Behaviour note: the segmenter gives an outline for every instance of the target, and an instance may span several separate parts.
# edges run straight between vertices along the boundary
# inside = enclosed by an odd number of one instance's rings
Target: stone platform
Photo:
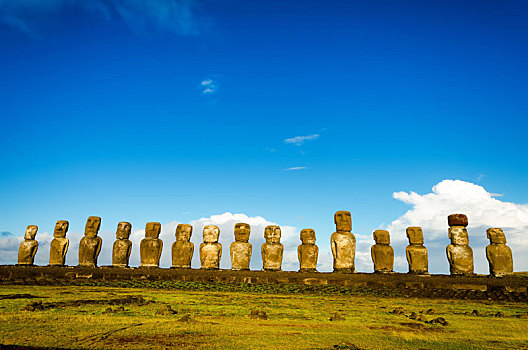
[[[496,278],[483,275],[463,276],[437,275],[417,275],[401,273],[380,274],[370,273],[356,273],[352,274],[284,271],[279,272],[218,270],[184,269],[150,268],[129,268],[103,267],[90,268],[84,267],[67,267],[1,265],[0,270],[0,281],[4,284],[40,284],[40,280],[47,284],[53,284],[53,281],[62,282],[81,280],[112,281],[186,281],[210,283],[284,284],[295,284],[315,286],[326,286],[330,285],[353,288],[388,289],[400,292],[396,294],[421,297],[505,300],[523,302],[528,302],[528,277],[515,275],[501,278]]]

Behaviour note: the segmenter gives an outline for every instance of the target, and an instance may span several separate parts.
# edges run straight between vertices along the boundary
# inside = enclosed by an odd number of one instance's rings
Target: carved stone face
[[[65,220],[60,220],[56,222],[56,225],[54,231],[54,237],[65,237],[69,227],[69,222]]]
[[[265,228],[264,236],[267,243],[280,243],[281,234],[281,230],[279,226],[271,225]]]
[[[161,228],[161,224],[158,222],[149,222],[146,224],[145,233],[145,237],[148,238],[158,238],[160,234]]]
[[[384,230],[375,230],[373,234],[373,237],[376,243],[379,244],[390,244],[390,235],[388,231]]]
[[[204,227],[203,232],[203,239],[204,243],[217,243],[219,238],[220,231],[218,227],[215,225],[209,225]]]
[[[459,245],[468,245],[469,243],[468,234],[467,229],[463,226],[452,226],[454,227],[450,227],[448,231],[449,235],[449,239],[450,239],[452,244]]]
[[[506,240],[505,235],[502,229],[498,228],[490,228],[486,231],[487,233],[487,237],[490,241],[490,243],[501,244],[505,244]]]
[[[99,230],[101,222],[101,218],[96,216],[90,216],[87,221],[85,228],[85,236],[90,237],[96,237]]]
[[[408,227],[406,230],[406,234],[410,244],[422,244],[424,243],[423,232],[421,227]]]
[[[334,222],[336,226],[337,231],[351,231],[352,227],[351,217],[351,213],[348,211],[339,211],[335,213],[334,218]]]
[[[34,240],[38,229],[38,226],[34,225],[28,225],[26,229],[24,238],[27,240]]]
[[[316,239],[315,232],[313,229],[302,229],[300,235],[300,239],[303,244],[315,244]]]
[[[236,223],[234,229],[235,240],[238,242],[247,242],[249,241],[250,233],[250,225],[245,223]]]
[[[116,233],[116,238],[119,239],[128,239],[130,235],[131,231],[131,224],[128,222],[119,222]]]
[[[178,224],[176,228],[175,236],[177,241],[189,241],[192,235],[192,226],[188,224]]]

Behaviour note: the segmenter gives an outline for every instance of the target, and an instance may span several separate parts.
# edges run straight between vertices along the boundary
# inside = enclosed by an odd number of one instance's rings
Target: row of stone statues
[[[468,220],[465,214],[453,214],[448,217],[450,243],[446,249],[451,274],[473,274],[473,252],[469,244],[467,228]],[[331,244],[334,272],[352,273],[356,270],[354,266],[356,241],[351,229],[351,216],[349,211],[338,211],[334,216],[336,231],[331,236]],[[505,236],[501,228],[489,228],[486,234],[491,243],[486,248],[486,256],[488,260],[491,274],[495,276],[501,276],[513,273],[513,262],[511,249],[506,244]],[[97,236],[101,223],[101,217],[92,216],[87,219],[84,236],[79,243],[79,266],[96,267],[103,239]],[[406,231],[409,244],[406,248],[406,255],[409,266],[409,273],[420,274],[428,274],[428,254],[424,244],[423,233],[421,227],[408,227]],[[231,270],[248,270],[252,253],[252,245],[249,241],[250,225],[245,223],[237,223],[234,228],[235,241],[230,245]],[[265,228],[264,235],[266,242],[261,245],[261,252],[264,271],[280,271],[283,257],[283,246],[280,242],[281,230],[279,226],[271,225]],[[145,237],[140,244],[141,267],[158,267],[164,242],[159,238],[161,230],[161,224],[157,222],[148,222],[145,229]],[[199,248],[201,269],[218,269],[222,253],[222,245],[218,242],[220,233],[218,226],[208,225],[203,228],[203,241]],[[376,230],[373,234],[375,244],[370,248],[375,272],[388,273],[393,271],[394,259],[394,251],[390,244],[390,233],[385,230]],[[172,246],[172,268],[191,268],[191,262],[194,251],[194,245],[190,240],[192,233],[192,226],[187,224],[179,224],[175,231],[176,240]],[[318,258],[318,248],[315,244],[315,231],[311,229],[303,229],[300,234],[302,244],[297,248],[301,272],[315,272]],[[131,226],[130,222],[120,222],[117,227],[116,240],[113,245],[112,266],[119,267],[128,267],[132,244],[130,240]],[[63,266],[70,241],[66,237],[69,225],[68,221],[60,220],[56,223],[53,239],[50,246],[50,266]],[[25,239],[19,246],[18,265],[32,265],[39,244],[35,239],[38,227],[30,224],[26,230]]]

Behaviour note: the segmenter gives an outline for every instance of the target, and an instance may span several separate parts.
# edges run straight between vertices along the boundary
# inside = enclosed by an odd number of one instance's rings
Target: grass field
[[[40,347],[53,347],[71,349],[166,349],[198,348],[239,349],[509,349],[528,349],[528,305],[521,303],[402,298],[371,295],[342,295],[338,292],[321,295],[306,293],[258,293],[247,291],[180,290],[157,288],[126,288],[102,286],[34,286],[0,285],[0,344]],[[440,317],[448,321],[447,325],[425,323],[408,317],[413,312],[418,313],[433,308],[435,313],[422,315],[428,320]],[[403,314],[390,313],[397,307],[403,308]],[[505,317],[494,317],[501,311]],[[250,316],[252,311],[260,315]]]

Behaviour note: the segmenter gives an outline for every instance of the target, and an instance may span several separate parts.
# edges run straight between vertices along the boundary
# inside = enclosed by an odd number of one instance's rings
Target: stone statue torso
[[[283,245],[280,243],[271,243],[265,242],[262,246],[261,250],[263,265],[263,270],[281,270],[282,261],[283,255]]]
[[[221,251],[222,247],[220,243],[201,243],[200,248],[200,253],[201,267],[205,269],[218,269],[219,267],[221,256]]]
[[[319,250],[317,246],[313,244],[302,244],[298,246],[298,254],[300,266],[300,270],[315,271],[316,269],[318,257],[318,252]]]
[[[19,247],[18,256],[18,264],[23,265],[32,265],[34,261],[34,256],[38,247],[38,242],[35,240],[26,240],[22,241]]]
[[[461,245],[449,244],[446,249],[447,254],[450,265],[450,270],[451,274],[472,274],[474,270],[473,259],[473,252],[471,247],[467,245]]]
[[[129,239],[118,239],[113,243],[112,261],[112,265],[117,266],[122,266],[126,267],[129,263],[129,259],[132,243]]]
[[[388,272],[393,271],[394,259],[394,251],[391,245],[385,244],[376,244],[371,247],[371,254],[374,265],[374,270],[377,272]]]
[[[102,240],[100,237],[90,237],[84,236],[81,240],[79,246],[79,266],[97,266],[97,260],[100,249],[101,248]]]
[[[194,250],[194,243],[187,241],[175,241],[172,246],[172,267],[185,268],[190,268],[193,254]]]
[[[50,259],[49,261],[50,265],[64,265],[65,261],[65,257],[69,243],[68,239],[64,237],[55,237],[52,241],[50,245]]]
[[[248,242],[240,242],[234,241],[236,242],[231,243],[230,248],[231,264],[233,270],[249,270],[250,261],[252,252],[252,244]]]
[[[331,237],[331,241],[334,255],[334,269],[354,269],[355,247],[356,243],[355,236],[350,232],[334,232]]]
[[[162,240],[157,238],[151,238],[147,237],[142,240],[140,244],[140,248],[141,266],[148,267],[159,267],[159,263],[161,255],[163,244]]]
[[[486,247],[486,256],[488,260],[489,264],[490,272],[493,275],[499,275],[509,274],[513,272],[513,261],[511,249],[507,245],[503,244],[491,244]]]
[[[406,248],[406,255],[409,266],[409,273],[428,273],[428,254],[427,250],[424,246],[420,245],[408,245]]]

